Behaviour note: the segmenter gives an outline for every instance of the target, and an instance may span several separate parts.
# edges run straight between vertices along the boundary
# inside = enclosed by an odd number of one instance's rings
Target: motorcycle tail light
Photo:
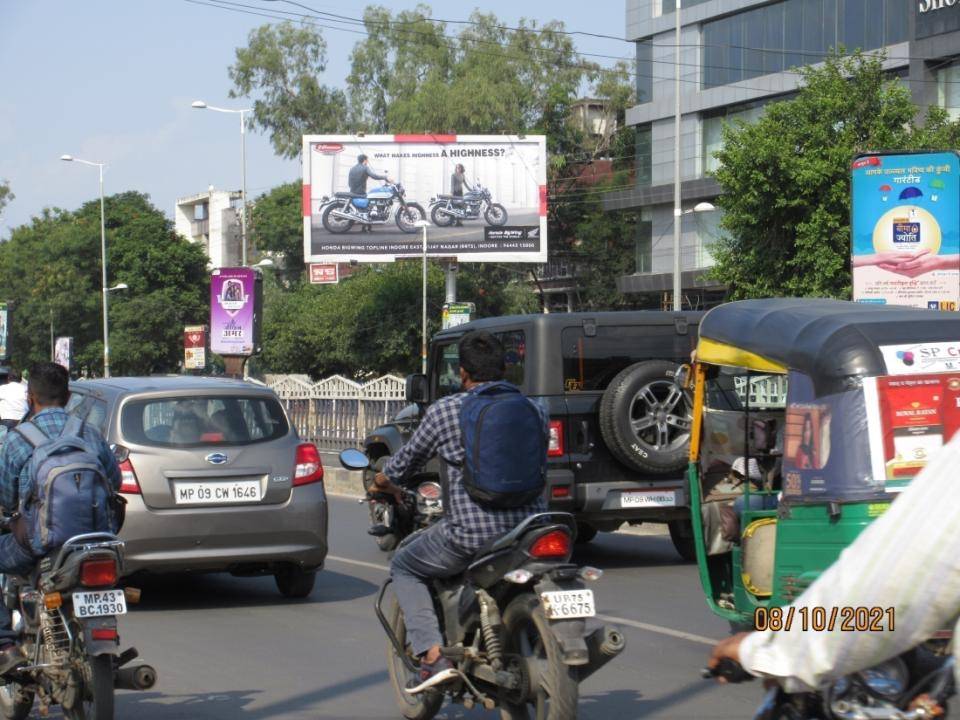
[[[96,628],[91,630],[91,639],[97,641],[118,641],[118,632],[116,628]]]
[[[554,420],[549,422],[549,434],[548,449],[547,453],[548,457],[555,457],[564,455],[563,428],[563,422],[559,420]]]
[[[80,570],[80,581],[83,586],[92,588],[112,586],[116,584],[118,575],[116,562],[113,558],[103,559],[89,560],[82,562]]]
[[[550,559],[565,558],[569,556],[571,552],[571,538],[568,532],[558,529],[545,534],[536,540],[530,548],[529,553],[532,557],[539,559]]]
[[[141,489],[133,466],[128,457],[118,464],[121,472],[121,484],[119,490],[120,493],[131,494],[141,494]]]
[[[296,450],[295,469],[292,484],[298,486],[314,483],[322,480],[324,473],[319,453],[314,443],[301,443]]]
[[[419,485],[417,489],[418,494],[423,498],[427,500],[439,500],[442,494],[442,490],[439,484],[432,482],[424,482]]]

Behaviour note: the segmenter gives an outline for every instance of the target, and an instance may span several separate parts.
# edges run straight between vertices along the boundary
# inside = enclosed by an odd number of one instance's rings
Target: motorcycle
[[[7,673],[0,681],[0,715],[8,720],[21,720],[28,717],[36,698],[41,716],[47,715],[50,705],[60,704],[67,720],[111,720],[114,716],[114,689],[145,690],[155,686],[157,671],[147,664],[127,665],[139,655],[133,647],[121,652],[116,617],[127,613],[127,602],[139,601],[139,591],[132,588],[122,589],[115,587],[121,574],[124,543],[111,533],[90,533],[72,537],[57,551],[41,560],[36,571],[28,578],[7,575],[4,581],[3,600],[13,611],[14,628],[22,637],[21,646],[28,663]],[[10,518],[0,525],[9,527]]]
[[[414,476],[408,481],[409,487],[404,487],[399,499],[391,494],[378,491],[373,487],[373,479],[377,471],[381,470],[387,458],[381,458],[376,461],[374,468],[364,472],[363,484],[365,489],[365,497],[357,501],[362,504],[368,503],[371,525],[367,533],[374,537],[380,550],[387,552],[394,550],[398,543],[415,531],[426,528],[443,515],[442,489],[436,473],[421,473]]]
[[[348,232],[356,223],[367,227],[386,224],[393,220],[403,233],[415,233],[417,229],[416,222],[427,217],[422,205],[405,199],[405,190],[400,183],[385,182],[382,186],[371,191],[365,197],[346,192],[336,192],[332,199],[324,197],[321,202],[321,220],[324,227],[330,233],[337,234]]]
[[[431,587],[446,641],[441,653],[454,664],[458,675],[445,685],[414,696],[403,690],[419,671],[419,661],[407,644],[404,619],[395,599],[385,608],[385,597],[392,580],[388,578],[379,589],[374,609],[387,637],[388,670],[401,714],[411,720],[428,720],[436,715],[446,698],[469,709],[479,705],[488,710],[499,709],[504,720],[535,718],[539,720],[571,720],[576,718],[580,683],[623,651],[626,639],[619,630],[606,624],[587,629],[587,619],[597,615],[594,594],[584,583],[600,579],[602,570],[569,563],[576,531],[575,519],[568,513],[547,512],[533,515],[506,534],[486,544],[463,575],[432,581]],[[350,470],[366,470],[370,462],[360,450],[345,450],[340,455],[341,465]]]
[[[509,218],[506,210],[501,204],[493,202],[491,192],[478,183],[474,189],[461,196],[443,194],[431,199],[429,204],[431,220],[437,226],[448,226],[456,221],[478,219],[482,214],[487,224],[493,226],[504,226]]]
[[[753,720],[926,720],[947,715],[947,701],[954,693],[954,658],[949,649],[949,640],[932,640],[919,647],[865,670],[843,677],[818,692],[787,694],[778,684],[768,688]],[[737,662],[724,658],[716,668],[701,671],[704,678],[723,677],[729,682],[736,683],[754,679]]]

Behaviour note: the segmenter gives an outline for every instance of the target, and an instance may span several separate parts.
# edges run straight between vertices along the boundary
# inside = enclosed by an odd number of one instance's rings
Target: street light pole
[[[191,104],[194,109],[206,109],[226,113],[236,113],[240,115],[241,148],[242,182],[241,193],[241,263],[244,268],[247,264],[247,226],[246,185],[245,133],[245,114],[253,110],[248,108],[236,110],[211,106],[198,99]]]
[[[415,225],[421,228],[422,232],[422,332],[421,355],[421,372],[425,375],[427,371],[428,342],[427,325],[427,272],[428,268],[427,259],[428,250],[427,237],[427,228],[430,223],[422,219],[415,222]]]
[[[682,220],[681,197],[681,137],[680,55],[681,43],[681,0],[675,0],[675,58],[674,79],[675,107],[674,130],[675,135],[674,152],[674,220],[673,247],[673,310],[678,311],[682,310],[681,293],[681,230]]]

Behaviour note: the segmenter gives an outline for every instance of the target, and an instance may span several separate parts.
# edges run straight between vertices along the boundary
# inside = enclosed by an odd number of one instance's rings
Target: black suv
[[[614,531],[624,522],[668,522],[675,548],[687,560],[694,558],[685,480],[690,423],[689,399],[674,385],[673,376],[678,364],[688,362],[696,343],[701,312],[632,311],[509,316],[483,319],[438,333],[431,344],[427,374],[408,377],[406,398],[413,403],[389,423],[375,429],[365,440],[365,451],[379,468],[413,432],[426,405],[459,389],[457,341],[469,330],[486,330],[499,338],[506,349],[507,377],[528,396],[545,403],[550,415],[549,465],[546,492],[551,509],[574,513],[578,521],[578,541],[587,542],[599,531]]]

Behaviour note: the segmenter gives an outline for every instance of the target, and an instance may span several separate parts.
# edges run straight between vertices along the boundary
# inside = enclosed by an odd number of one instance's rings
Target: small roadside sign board
[[[339,266],[335,263],[311,263],[309,267],[310,269],[310,282],[313,284],[337,284],[339,281]]]
[[[185,351],[184,366],[186,370],[203,370],[206,365],[206,360],[205,353],[207,341],[207,328],[204,324],[195,326],[186,326],[184,329],[184,347]]]
[[[443,307],[442,322],[442,329],[446,329],[465,324],[471,321],[475,312],[475,303],[445,303]]]

